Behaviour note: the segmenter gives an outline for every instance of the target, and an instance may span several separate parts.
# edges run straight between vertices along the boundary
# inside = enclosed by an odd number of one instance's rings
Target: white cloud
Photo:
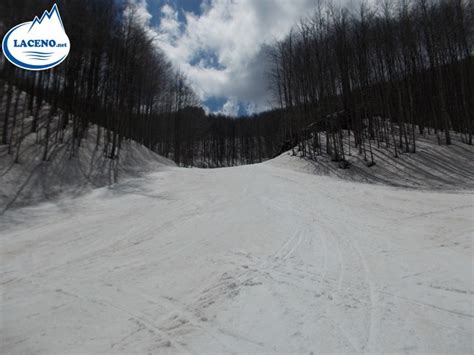
[[[178,20],[178,13],[171,5],[165,4],[161,9],[161,16],[160,31],[162,34],[162,39],[164,40],[171,41],[175,40],[179,37],[180,33],[180,24]]]
[[[179,23],[177,10],[169,2],[162,6],[160,13],[150,15],[161,17],[160,28],[147,29],[156,33],[159,45],[175,65],[187,75],[196,92],[203,101],[211,97],[224,97],[228,99],[222,111],[238,112],[239,102],[251,113],[269,108],[271,98],[269,94],[265,78],[264,63],[265,57],[262,49],[264,45],[282,39],[299,20],[311,14],[316,0],[204,0],[201,5],[202,15],[198,16],[192,13],[185,13],[186,23]],[[199,60],[203,53],[212,53],[218,63],[212,63],[214,67],[205,61]],[[140,12],[147,10],[145,0],[138,0],[138,5],[142,8]],[[149,26],[150,17],[143,15],[144,21]]]
[[[224,104],[222,109],[219,113],[229,116],[233,116],[234,117],[238,115],[239,111],[239,102],[237,98],[229,98]]]

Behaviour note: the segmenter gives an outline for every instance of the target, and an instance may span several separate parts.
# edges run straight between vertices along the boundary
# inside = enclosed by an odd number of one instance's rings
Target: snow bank
[[[330,176],[352,181],[411,188],[456,190],[461,189],[474,189],[474,146],[470,146],[461,142],[459,135],[452,133],[453,145],[438,145],[436,135],[417,136],[417,153],[400,153],[399,159],[394,157],[393,148],[388,149],[383,146],[379,147],[373,143],[373,150],[375,165],[368,167],[363,155],[358,155],[358,150],[351,144],[352,156],[345,156],[351,166],[347,169],[340,169],[337,162],[332,162],[330,157],[324,153],[313,160],[305,158],[301,158],[299,153],[294,157],[291,151],[265,163],[276,166],[313,174]],[[367,156],[370,161],[370,154],[367,146]],[[347,155],[348,148],[346,139],[345,150]]]
[[[74,197],[82,194],[94,188],[112,184],[116,181],[139,176],[147,172],[156,171],[175,164],[171,161],[156,154],[135,142],[123,141],[119,160],[111,160],[105,157],[102,145],[96,146],[97,126],[90,126],[87,135],[82,141],[76,156],[71,158],[70,149],[71,149],[70,140],[66,135],[65,143],[54,144],[49,154],[49,161],[42,161],[44,145],[35,143],[37,134],[29,134],[22,142],[18,164],[14,164],[15,154],[9,155],[7,146],[0,145],[0,213],[4,212],[6,209],[56,199],[62,194],[69,197]]]

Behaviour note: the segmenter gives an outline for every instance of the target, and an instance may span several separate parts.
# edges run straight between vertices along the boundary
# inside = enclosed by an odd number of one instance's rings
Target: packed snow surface
[[[110,187],[96,189],[83,196],[7,211],[0,217],[1,265],[1,337],[0,354],[131,353],[378,353],[382,352],[473,353],[473,323],[473,191],[420,190],[365,184],[310,174],[285,167],[282,156],[274,161],[257,165],[215,170],[185,169],[167,167],[139,178],[123,181]]]

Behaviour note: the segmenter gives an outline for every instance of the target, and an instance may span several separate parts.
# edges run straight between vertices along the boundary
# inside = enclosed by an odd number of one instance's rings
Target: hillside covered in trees
[[[474,110],[474,60],[473,56],[474,30],[474,3],[460,0],[434,1],[423,0],[411,1],[382,1],[383,6],[376,11],[363,3],[356,14],[350,14],[348,10],[324,5],[321,0],[315,15],[304,21],[283,41],[277,44],[272,53],[274,90],[278,97],[281,107],[285,109],[287,129],[292,139],[298,142],[304,155],[322,154],[321,135],[325,135],[325,152],[345,167],[346,156],[351,154],[351,144],[344,146],[344,136],[373,165],[372,145],[384,145],[397,157],[402,153],[415,153],[417,149],[417,135],[435,134],[440,144],[451,144],[451,131],[459,132],[463,143],[472,145]]]
[[[2,57],[0,61],[0,139],[16,162],[21,162],[22,139],[32,133],[36,134],[36,142],[43,152],[42,159],[48,161],[56,144],[68,144],[70,157],[74,157],[88,131],[94,126],[97,146],[108,159],[118,159],[124,141],[135,141],[183,166],[218,167],[257,163],[276,156],[297,146],[301,156],[316,161],[318,156],[327,155],[341,168],[350,168],[349,155],[361,154],[369,167],[377,163],[372,147],[382,147],[395,157],[417,151],[417,138],[435,134],[438,144],[451,145],[453,133],[464,144],[472,145],[474,108],[473,3],[465,0],[382,1],[375,8],[364,3],[353,11],[319,0],[316,12],[300,22],[285,39],[272,45],[267,51],[266,71],[269,87],[274,95],[275,108],[270,111],[239,118],[205,112],[185,75],[173,66],[151,36],[140,24],[137,9],[132,2],[108,0],[65,0],[59,4],[73,48],[66,62],[52,70],[32,72],[16,68]],[[51,1],[5,0],[0,5],[0,30],[2,34],[24,18],[32,18],[50,5]]]

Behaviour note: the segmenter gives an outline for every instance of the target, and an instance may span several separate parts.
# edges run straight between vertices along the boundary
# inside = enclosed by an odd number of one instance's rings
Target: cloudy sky
[[[244,115],[262,111],[272,107],[272,101],[265,78],[265,46],[283,38],[300,19],[312,13],[315,0],[131,0],[138,5],[139,15],[144,25],[157,39],[157,43],[164,51],[174,65],[186,74],[196,92],[199,96],[205,108],[212,112],[221,112],[231,115]],[[352,0],[334,0],[338,2],[347,2]]]

